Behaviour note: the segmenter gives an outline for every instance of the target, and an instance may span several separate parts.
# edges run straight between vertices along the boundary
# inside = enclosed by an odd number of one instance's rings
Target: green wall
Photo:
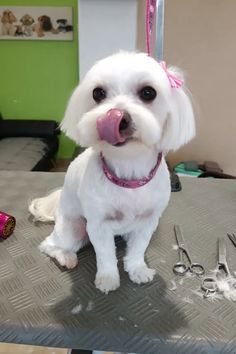
[[[68,99],[72,91],[78,82],[78,35],[76,30],[78,27],[77,4],[77,0],[14,0],[0,0],[0,6],[73,6],[73,13],[74,37],[73,41],[43,41],[11,40],[0,40],[0,111],[4,118],[15,119],[54,119],[61,122]],[[60,147],[58,157],[64,158],[70,157],[75,146],[67,137],[61,136]]]

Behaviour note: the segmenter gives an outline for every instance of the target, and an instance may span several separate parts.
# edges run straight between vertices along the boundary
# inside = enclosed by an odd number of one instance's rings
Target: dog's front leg
[[[124,258],[124,268],[129,274],[130,279],[134,282],[139,284],[148,282],[153,280],[153,278],[156,272],[155,270],[148,267],[144,259],[145,252],[148,246],[152,236],[153,232],[153,228],[149,227],[146,224],[146,227],[136,230],[132,232],[125,236],[127,243],[127,250],[126,255]]]
[[[87,231],[91,242],[94,248],[96,254],[97,266],[97,272],[95,280],[95,284],[98,289],[107,294],[110,291],[117,289],[120,285],[120,279],[117,264],[116,251],[114,237],[109,227],[100,225],[95,225],[87,221]]]

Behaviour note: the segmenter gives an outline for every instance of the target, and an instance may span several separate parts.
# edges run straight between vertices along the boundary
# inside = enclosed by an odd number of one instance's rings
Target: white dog
[[[77,265],[77,251],[90,241],[95,249],[97,262],[96,287],[105,293],[118,288],[120,283],[114,239],[114,235],[122,235],[127,242],[127,250],[123,265],[134,283],[145,283],[153,279],[156,270],[148,268],[143,257],[154,231],[157,227],[159,219],[167,205],[170,197],[170,179],[164,155],[168,150],[175,150],[190,140],[195,135],[195,125],[191,103],[183,88],[182,81],[174,76],[180,74],[174,69],[168,70],[146,54],[121,52],[96,63],[75,90],[70,100],[61,126],[66,135],[81,145],[88,148],[72,162],[66,174],[63,188],[44,198],[34,200],[30,206],[31,213],[40,220],[55,220],[55,226],[53,231],[40,246],[41,251],[56,259],[63,267],[72,268]]]

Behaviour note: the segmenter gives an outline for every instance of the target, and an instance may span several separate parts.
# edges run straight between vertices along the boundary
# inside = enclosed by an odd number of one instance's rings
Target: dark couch
[[[57,122],[52,120],[47,121],[41,120],[8,120],[0,118],[0,170],[10,170],[33,171],[48,171],[53,167],[55,158],[59,145],[59,138],[58,136],[60,132]]]

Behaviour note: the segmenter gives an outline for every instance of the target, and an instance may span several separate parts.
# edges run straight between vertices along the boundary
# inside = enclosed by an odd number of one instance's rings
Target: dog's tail
[[[59,189],[54,191],[48,195],[44,197],[35,199],[30,202],[29,206],[29,210],[30,212],[34,217],[36,221],[40,221],[44,222],[51,221],[55,221],[55,213],[58,206],[61,193],[61,189]]]

